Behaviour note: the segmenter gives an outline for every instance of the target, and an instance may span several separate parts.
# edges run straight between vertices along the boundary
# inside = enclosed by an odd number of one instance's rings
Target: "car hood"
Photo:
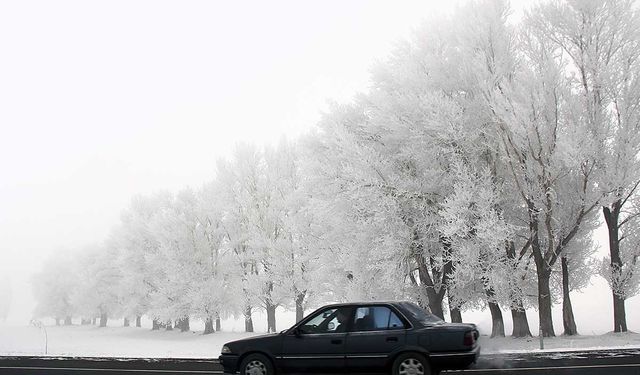
[[[230,342],[224,344],[234,353],[241,353],[251,349],[260,348],[261,351],[270,352],[278,351],[281,343],[282,334],[274,333],[272,334],[267,334],[248,337]]]
[[[237,340],[230,342],[227,344],[242,343],[243,343],[254,340],[259,340],[266,339],[279,336],[281,334],[277,333],[270,333],[268,334],[263,334],[259,335],[251,336]]]

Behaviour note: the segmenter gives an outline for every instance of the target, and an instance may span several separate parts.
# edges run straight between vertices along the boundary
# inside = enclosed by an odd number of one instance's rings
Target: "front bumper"
[[[218,357],[220,363],[223,367],[224,374],[236,374],[238,371],[239,360],[239,356],[235,354],[223,354]]]

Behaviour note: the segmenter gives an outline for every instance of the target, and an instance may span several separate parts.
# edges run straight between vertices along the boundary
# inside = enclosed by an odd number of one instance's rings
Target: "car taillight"
[[[473,346],[475,343],[476,336],[474,331],[469,331],[465,333],[464,338],[463,345],[468,346]]]

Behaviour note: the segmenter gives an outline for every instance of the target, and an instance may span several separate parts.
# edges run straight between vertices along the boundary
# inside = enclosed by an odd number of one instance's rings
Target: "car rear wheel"
[[[240,367],[240,375],[274,375],[275,373],[273,366],[270,360],[265,355],[257,353],[249,355],[242,360]]]
[[[432,373],[428,362],[424,355],[417,353],[410,352],[412,353],[405,353],[398,356],[393,363],[392,372],[393,375],[431,375]]]

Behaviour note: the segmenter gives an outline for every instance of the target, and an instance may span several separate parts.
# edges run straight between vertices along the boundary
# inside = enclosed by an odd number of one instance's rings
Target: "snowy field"
[[[202,335],[200,330],[182,333],[178,331],[152,331],[148,328],[79,326],[47,326],[48,345],[47,355],[54,356],[155,357],[194,358],[217,358],[223,343],[250,336],[250,334],[235,332],[220,332],[209,335]],[[575,350],[589,348],[640,348],[640,334],[634,333],[615,334],[610,333],[602,335],[588,335],[572,337],[560,336],[545,340],[545,350]],[[0,326],[0,355],[45,355],[44,333],[39,328],[28,326],[6,326]],[[482,353],[538,351],[539,342],[537,337],[525,339],[504,338],[492,339],[486,336],[481,336]]]
[[[46,325],[48,340],[47,354],[55,356],[155,357],[194,358],[217,358],[224,343],[252,335],[244,332],[244,320],[231,318],[222,320],[223,331],[208,335],[202,335],[204,327],[202,321],[192,320],[190,332],[151,330],[151,321],[143,317],[142,328],[122,327],[122,320],[109,319],[108,327],[84,326],[76,319],[73,326],[56,326],[51,318],[42,322]],[[606,298],[609,292],[604,282],[595,280],[586,294],[579,293],[574,296],[579,336],[567,337],[562,336],[562,314],[560,306],[553,306],[554,324],[557,337],[544,339],[545,350],[575,350],[595,348],[640,348],[640,334],[636,333],[615,334],[606,332],[611,330],[611,308]],[[19,322],[0,323],[0,355],[45,355],[44,332],[38,328]],[[463,313],[463,321],[476,323],[481,333],[482,353],[538,351],[539,341],[537,337],[518,339],[509,337],[492,339],[487,336],[491,331],[491,319],[488,311],[468,311]],[[640,298],[634,297],[627,302],[629,330],[640,333],[639,322],[634,313],[640,310]],[[295,324],[295,314],[278,307],[277,316],[277,330],[285,329]],[[266,330],[266,317],[262,311],[256,311],[253,318],[256,334],[263,334]],[[531,332],[537,334],[536,328],[538,324],[536,311],[527,311]],[[503,310],[505,332],[509,334],[512,328],[509,312]]]

